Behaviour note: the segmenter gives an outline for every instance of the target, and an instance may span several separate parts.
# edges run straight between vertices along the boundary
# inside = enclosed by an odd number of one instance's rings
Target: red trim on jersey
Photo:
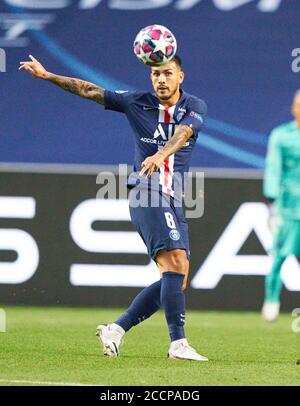
[[[169,167],[169,158],[166,158],[164,161],[164,169],[165,171],[164,176],[165,174],[164,179],[164,186],[167,187],[168,185],[168,175],[170,170]]]
[[[168,185],[168,176],[170,171],[169,164],[169,158],[168,158],[164,160],[164,186],[167,187]],[[165,107],[165,115],[164,119],[165,123],[169,124],[171,120],[168,107]],[[169,188],[168,191],[169,193]]]
[[[166,158],[164,161],[164,186],[167,187],[168,185],[168,176],[170,171],[169,164],[169,158]],[[165,123],[168,123],[168,125],[171,121],[171,116],[170,116],[168,107],[165,107],[164,118]],[[171,193],[171,189],[169,188],[167,188],[167,192],[170,193]]]
[[[164,122],[166,123],[170,123],[171,121],[171,117],[169,113],[169,108],[167,107],[165,107],[164,118]]]
[[[168,185],[169,178],[168,180],[168,178],[170,170],[169,165],[169,158],[167,158],[166,160],[165,158],[164,165],[165,171],[164,182],[164,186],[167,187]],[[167,188],[167,193],[171,194],[171,189],[169,188]]]

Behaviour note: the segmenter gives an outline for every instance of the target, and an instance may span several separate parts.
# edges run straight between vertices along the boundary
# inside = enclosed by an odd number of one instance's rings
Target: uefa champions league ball
[[[177,42],[175,37],[169,29],[163,26],[159,25],[152,25],[144,28],[137,35],[133,45],[135,54],[140,61],[145,64],[152,66],[158,66],[163,65],[170,61],[175,55],[177,50]]]

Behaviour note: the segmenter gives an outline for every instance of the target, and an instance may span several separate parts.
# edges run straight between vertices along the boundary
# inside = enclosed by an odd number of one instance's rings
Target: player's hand
[[[166,158],[161,152],[157,152],[157,153],[147,158],[142,162],[140,174],[138,175],[142,176],[146,173],[146,178],[150,178],[153,173],[153,172],[158,171],[159,168],[163,163]]]
[[[24,69],[28,72],[33,76],[39,78],[46,79],[48,74],[48,73],[41,63],[31,55],[29,55],[31,61],[26,61],[20,62],[20,65],[19,70]]]

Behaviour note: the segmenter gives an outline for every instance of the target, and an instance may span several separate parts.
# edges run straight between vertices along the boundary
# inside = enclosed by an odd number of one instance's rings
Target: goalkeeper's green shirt
[[[264,195],[268,198],[275,199],[279,212],[284,218],[293,219],[300,219],[300,130],[297,126],[295,120],[275,128],[271,133],[269,140],[268,150],[266,160],[266,167],[264,179]]]

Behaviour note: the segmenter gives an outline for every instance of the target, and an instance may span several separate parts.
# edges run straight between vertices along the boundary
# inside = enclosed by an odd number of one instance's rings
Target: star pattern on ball
[[[148,63],[149,59],[150,61],[150,57],[152,53],[153,52],[147,52],[146,54],[142,48],[140,49],[139,58],[141,58],[145,64]]]
[[[160,51],[165,55],[166,51],[166,48],[167,44],[162,34],[159,39],[155,41],[155,45],[156,45],[154,50],[153,51],[154,53]]]

